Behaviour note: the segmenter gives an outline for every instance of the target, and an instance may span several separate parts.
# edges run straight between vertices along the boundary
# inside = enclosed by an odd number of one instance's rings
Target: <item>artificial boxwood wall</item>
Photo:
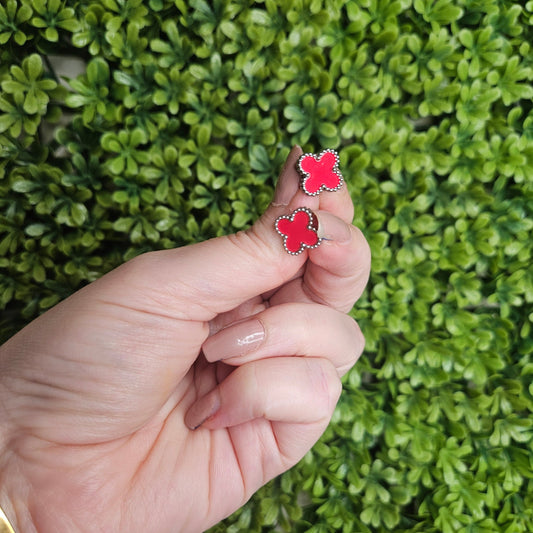
[[[345,392],[326,435],[296,468],[267,485],[246,507],[213,530],[223,532],[526,532],[533,531],[533,331],[532,213],[533,209],[533,2],[500,0],[307,0],[254,2],[249,0],[5,0],[0,7],[0,334],[2,341],[55,302],[124,261],[144,251],[179,246],[247,227],[269,203],[276,177],[292,144],[298,143],[311,152],[335,147],[356,207],[355,223],[364,230],[373,250],[373,270],[368,289],[354,311],[368,340],[365,354],[345,380]],[[82,72],[78,77],[61,69],[72,57]]]

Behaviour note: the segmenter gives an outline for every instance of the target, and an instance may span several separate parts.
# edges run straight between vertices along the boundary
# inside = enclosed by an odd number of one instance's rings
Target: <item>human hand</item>
[[[239,508],[264,483],[294,465],[310,448],[326,428],[341,390],[340,377],[354,364],[365,344],[357,324],[346,314],[363,291],[369,275],[370,251],[360,231],[350,225],[354,210],[347,188],[311,198],[299,190],[295,164],[302,150],[294,148],[282,172],[272,205],[250,230],[174,250],[148,253],[120,266],[39,317],[0,348],[0,504],[19,532],[129,531],[202,532]],[[303,205],[318,213],[323,244],[296,257],[286,254],[274,229],[275,218]]]

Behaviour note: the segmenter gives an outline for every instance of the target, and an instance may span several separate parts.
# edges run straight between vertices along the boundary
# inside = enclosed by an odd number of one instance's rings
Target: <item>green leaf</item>
[[[28,236],[33,237],[39,237],[43,235],[47,229],[48,229],[46,225],[41,223],[35,223],[27,226],[26,225],[25,231]]]
[[[87,67],[87,79],[90,84],[97,85],[104,84],[108,82],[109,78],[109,68],[107,63],[104,59],[100,58],[93,58],[89,63]]]

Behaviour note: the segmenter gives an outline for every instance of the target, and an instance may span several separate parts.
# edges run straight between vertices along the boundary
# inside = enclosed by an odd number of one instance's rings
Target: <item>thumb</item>
[[[232,309],[249,299],[275,288],[292,278],[302,266],[307,258],[306,252],[294,257],[285,253],[279,236],[275,230],[275,220],[279,216],[287,213],[292,199],[298,190],[299,176],[295,165],[302,152],[301,148],[295,146],[290,153],[279,178],[274,200],[267,210],[250,229],[181,248],[144,254],[134,259],[107,275],[108,291],[118,291],[128,299],[128,303],[137,306],[152,313],[163,312],[183,319],[208,321],[218,314]]]

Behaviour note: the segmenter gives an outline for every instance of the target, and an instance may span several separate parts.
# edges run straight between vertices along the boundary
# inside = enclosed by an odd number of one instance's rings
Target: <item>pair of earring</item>
[[[307,195],[315,196],[324,191],[336,191],[343,185],[343,177],[338,167],[339,157],[336,151],[328,149],[317,155],[309,153],[302,155],[297,162],[297,167],[301,175],[300,186]],[[318,221],[316,215],[306,207],[300,207],[290,214],[278,217],[275,222],[275,228],[277,232],[283,239],[284,250],[291,255],[298,255],[306,249],[315,248],[320,244],[321,240],[318,236]]]

